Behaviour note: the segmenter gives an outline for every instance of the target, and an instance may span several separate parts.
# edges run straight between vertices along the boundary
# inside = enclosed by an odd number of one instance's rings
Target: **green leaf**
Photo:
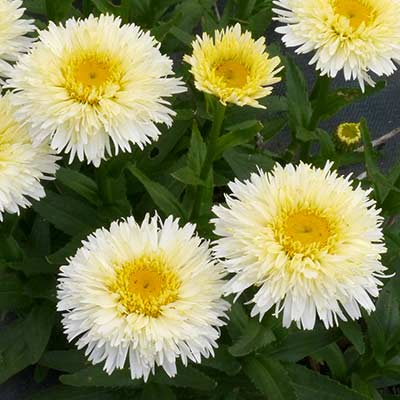
[[[382,90],[387,85],[383,80],[376,83],[375,87],[367,86],[364,93],[360,89],[354,88],[342,88],[329,92],[327,96],[323,97],[318,97],[313,103],[314,113],[319,119],[324,120],[328,119],[337,114],[340,110],[348,105],[362,100]]]
[[[149,178],[141,171],[134,165],[127,166],[127,170],[141,182],[145,188],[156,205],[166,216],[173,215],[177,217],[182,217],[185,221],[186,219],[185,213],[180,203],[172,193],[165,187],[157,182],[153,181]]]
[[[312,114],[312,108],[309,99],[308,87],[306,81],[302,72],[296,64],[290,57],[286,57],[284,62],[285,66],[288,105],[289,121],[289,125],[292,132],[297,132],[299,128],[308,128],[309,126]]]
[[[188,167],[182,167],[171,174],[175,179],[185,184],[186,185],[193,185],[197,186],[199,185],[203,186],[206,184],[198,177],[200,176],[196,175],[192,169]]]
[[[83,203],[71,197],[64,195],[60,195],[50,191],[46,191],[46,197],[39,202],[35,202],[33,205],[34,210],[46,220],[52,224],[58,229],[71,236],[85,232],[89,233],[103,223],[98,218],[95,210]]]
[[[271,170],[275,164],[275,162],[271,157],[266,154],[262,153],[251,153],[241,148],[237,148],[233,149],[230,149],[224,153],[223,157],[228,164],[231,168],[237,178],[242,180],[249,178],[250,174],[257,171],[257,166],[261,169],[266,172]]]
[[[68,375],[61,375],[60,380],[63,384],[78,387],[103,387],[107,388],[120,387],[130,387],[134,388],[143,386],[143,380],[135,379],[137,380],[132,380],[128,369],[120,370],[116,370],[110,375],[103,371],[101,364],[96,366],[91,366]]]
[[[189,34],[183,30],[176,26],[174,26],[170,29],[170,33],[183,44],[188,47],[190,47],[193,40],[194,39],[192,35]]]
[[[154,376],[149,379],[150,382],[154,382],[159,384],[172,386],[184,388],[189,388],[198,390],[203,391],[211,391],[216,388],[217,384],[214,380],[194,367],[190,366],[190,365],[186,367],[182,365],[178,365],[177,369],[177,373],[175,377],[169,378],[164,371],[159,369]]]
[[[215,356],[202,360],[201,366],[210,367],[225,373],[231,376],[236,375],[241,369],[241,365],[230,353],[227,346],[219,343],[219,347],[215,351]]]
[[[18,372],[30,365],[38,362],[48,342],[54,321],[54,309],[47,302],[40,305],[35,306],[25,320],[18,320],[10,326],[3,328],[0,332],[0,383],[3,383]]]
[[[27,277],[44,274],[54,274],[58,272],[58,270],[55,266],[48,263],[45,258],[41,257],[28,257],[19,262],[11,262],[6,264],[7,267],[17,271],[23,272]]]
[[[296,362],[323,348],[328,345],[337,341],[341,336],[339,329],[330,329],[330,330],[314,328],[312,331],[302,331],[290,334],[286,337],[272,349],[269,351],[268,355],[277,359],[284,361]]]
[[[59,385],[61,386],[56,386],[32,395],[28,400],[119,400],[120,398],[118,394],[114,392],[108,390],[91,388],[92,389],[70,387]]]
[[[399,283],[398,279],[394,279],[386,285],[384,289],[381,292],[376,307],[376,311],[367,318],[368,334],[375,358],[380,365],[385,364],[386,355],[387,351],[393,347],[398,342],[400,333],[400,321],[399,302],[396,293],[399,289]]]
[[[246,332],[247,327],[250,323],[250,319],[245,310],[242,304],[238,302],[234,302],[231,307],[229,315],[229,320],[230,322],[227,327],[229,334],[233,341],[236,341],[240,339],[244,332]]]
[[[84,355],[83,351],[73,350],[66,350],[64,351],[49,351],[43,354],[43,355],[39,361],[40,365],[53,369],[64,372],[73,373],[78,371],[90,365],[90,363]]]
[[[76,252],[79,247],[81,247],[82,241],[88,235],[84,234],[72,238],[68,243],[50,255],[46,257],[47,262],[54,265],[60,265],[65,263],[67,258],[73,256]]]
[[[177,398],[174,393],[172,389],[164,385],[159,385],[152,383],[148,383],[144,388],[141,394],[140,399],[141,400],[174,400]]]
[[[367,125],[366,120],[362,118],[361,123],[361,132],[364,145],[364,153],[366,168],[368,176],[372,183],[373,183],[378,202],[383,203],[386,198],[391,191],[395,190],[400,192],[400,190],[395,187],[393,182],[390,181],[386,176],[382,174],[378,166],[376,159],[375,152],[373,148],[369,131]]]
[[[119,15],[118,10],[119,12],[119,7],[118,7],[108,0],[91,0],[91,1],[96,7],[99,11],[103,13],[107,13]]]
[[[218,140],[216,148],[216,155],[215,159],[217,159],[227,150],[232,147],[247,143],[252,139],[262,130],[263,126],[259,121],[250,120],[229,128],[230,132],[220,137]]]
[[[200,177],[201,172],[204,162],[206,158],[207,151],[207,147],[202,137],[197,125],[196,121],[193,122],[191,141],[187,157],[187,162],[188,166],[194,173],[198,177]]]
[[[31,300],[24,293],[23,284],[19,278],[15,274],[11,273],[0,273],[0,311],[12,311],[20,309],[30,305]]]
[[[77,171],[71,169],[65,168],[60,168],[57,172],[56,178],[58,182],[60,182],[65,186],[77,193],[83,197],[94,205],[98,205],[99,201],[99,197],[97,185],[95,181],[83,174]]]
[[[368,397],[369,399],[374,400],[382,400],[381,396],[378,392],[373,386],[372,383],[366,381],[356,374],[352,374],[351,380],[352,384],[352,388],[358,392]]]
[[[296,400],[296,397],[288,375],[284,367],[279,363],[281,362],[265,357],[246,357],[244,361],[243,369],[245,373],[255,385],[260,392],[268,398],[268,400]]]
[[[275,336],[271,329],[264,326],[255,319],[251,319],[244,330],[242,335],[239,339],[234,345],[229,348],[229,352],[236,357],[241,357],[253,352],[271,343],[276,340]]]
[[[357,321],[350,320],[346,322],[341,322],[339,326],[346,338],[352,343],[359,354],[364,354],[365,348],[364,336],[361,328]]]
[[[327,400],[367,400],[369,398],[333,380],[328,377],[312,371],[302,366],[294,364],[286,365],[286,369],[292,381],[298,400],[322,399]]]
[[[346,361],[344,357],[343,353],[336,343],[333,343],[312,354],[312,357],[317,359],[318,362],[325,361],[327,364],[331,372],[331,374],[334,379],[344,381],[347,376],[347,368]]]
[[[72,4],[73,0],[59,0],[55,1],[53,0],[46,0],[46,7],[47,13],[49,20],[51,20],[57,22],[63,20],[68,14],[72,6]]]

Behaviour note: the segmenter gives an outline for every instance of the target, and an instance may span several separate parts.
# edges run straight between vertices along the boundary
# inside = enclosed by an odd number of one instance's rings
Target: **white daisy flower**
[[[195,225],[187,224],[180,229],[178,221],[169,216],[162,224],[157,216],[151,218],[147,215],[140,226],[131,216],[125,221],[112,223],[110,230],[100,229],[90,235],[66,266],[61,267],[58,290],[58,310],[63,312],[63,323],[69,342],[78,337],[77,345],[79,349],[86,347],[86,354],[94,364],[105,361],[104,368],[109,375],[116,369],[123,369],[128,357],[132,379],[143,377],[146,381],[150,373],[154,373],[155,366],[161,366],[170,377],[176,375],[176,361],[179,357],[186,366],[188,360],[199,363],[202,357],[208,357],[213,354],[228,305],[221,297],[224,285],[222,267],[212,261],[208,244],[195,235]]]
[[[283,35],[283,41],[287,47],[298,47],[296,53],[306,53],[316,51],[309,64],[316,64],[316,68],[324,75],[335,77],[342,69],[346,80],[357,79],[364,92],[364,81],[373,86],[374,82],[368,72],[372,72],[379,76],[391,75],[397,68],[394,62],[400,62],[400,0],[274,0],[274,4],[278,7],[273,10],[279,17],[277,19],[286,25],[275,30]]]
[[[33,21],[21,19],[25,9],[21,8],[23,2],[20,0],[0,0],[0,75],[2,77],[8,77],[12,69],[10,62],[15,62],[19,56],[29,50],[30,47],[33,40],[25,36],[28,33],[34,31]],[[4,83],[3,82],[0,78],[0,83]]]
[[[10,99],[13,95],[8,94],[0,98],[0,221],[3,221],[3,212],[14,213],[19,213],[19,208],[25,208],[31,205],[30,198],[37,200],[41,198],[45,197],[45,192],[40,180],[54,179],[54,175],[58,167],[56,163],[58,157],[53,155],[48,144],[44,143],[37,147],[32,147],[32,142],[25,127],[15,120],[13,114],[15,110],[11,103]]]
[[[232,194],[226,198],[227,206],[215,206],[213,210],[217,217],[214,221],[216,234],[221,237],[215,244],[215,256],[221,260],[227,271],[234,274],[226,286],[226,292],[240,294],[253,284],[257,289],[253,302],[252,316],[259,314],[260,320],[269,309],[274,308],[276,316],[283,311],[283,326],[288,327],[294,320],[299,328],[313,329],[317,315],[327,328],[336,325],[339,319],[346,320],[345,312],[353,320],[361,317],[360,306],[370,313],[375,307],[371,297],[377,297],[386,268],[381,263],[381,254],[386,251],[381,227],[382,221],[374,201],[368,197],[371,190],[365,191],[359,186],[354,189],[349,177],[344,178],[329,170],[333,164],[329,163],[322,170],[302,163],[297,167],[290,165],[283,167],[277,165],[271,173],[258,172],[251,175],[251,179],[244,182],[236,181],[229,184]]]
[[[80,161],[86,159],[97,167],[107,155],[117,154],[119,150],[131,152],[131,144],[136,144],[141,148],[161,135],[156,123],[171,125],[174,112],[169,107],[166,97],[185,91],[181,80],[167,76],[173,75],[171,59],[159,53],[159,45],[153,37],[133,24],[121,26],[121,19],[106,14],[97,18],[92,16],[84,20],[69,19],[63,27],[50,23],[48,30],[40,32],[39,40],[28,55],[21,57],[8,83],[16,92],[15,103],[18,107],[17,117],[28,123],[34,142],[39,143],[50,137],[53,149],[70,153],[70,162],[77,156]]]

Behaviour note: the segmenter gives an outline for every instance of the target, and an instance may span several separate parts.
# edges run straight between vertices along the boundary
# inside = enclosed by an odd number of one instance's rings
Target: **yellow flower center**
[[[121,88],[122,72],[121,64],[118,60],[112,59],[110,55],[92,52],[82,52],[71,57],[65,62],[65,66],[62,70],[66,89],[71,97],[80,103],[97,104],[104,98],[113,98],[117,92]]]
[[[356,144],[360,141],[361,137],[360,123],[344,123],[340,125],[339,126],[337,130],[337,137],[340,141],[341,142],[347,145],[352,145]]]
[[[110,286],[110,290],[119,295],[119,301],[122,306],[123,314],[130,314],[134,313],[152,317],[158,317],[162,312],[162,307],[177,300],[181,281],[174,272],[170,269],[161,253],[150,253],[123,264],[117,268],[115,281]]]
[[[240,63],[236,61],[231,60],[227,60],[219,64],[216,68],[216,72],[218,76],[222,77],[225,83],[228,87],[237,88],[242,88],[247,82],[248,72],[247,68]]]
[[[335,234],[335,227],[327,218],[317,211],[305,209],[293,212],[279,218],[275,226],[275,236],[290,257],[297,255],[312,257],[316,256],[319,251],[329,251],[334,243]]]
[[[355,30],[364,22],[366,26],[370,22],[373,17],[373,10],[370,4],[369,4],[364,0],[334,0],[334,9],[336,13],[348,19],[351,27]]]

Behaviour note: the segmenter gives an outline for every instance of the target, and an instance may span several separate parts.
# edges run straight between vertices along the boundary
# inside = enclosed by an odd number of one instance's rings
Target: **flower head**
[[[250,31],[242,33],[240,23],[221,31],[216,31],[213,39],[205,33],[193,42],[193,52],[191,56],[187,55],[183,59],[191,65],[191,71],[195,80],[195,85],[197,89],[216,96],[223,104],[234,103],[240,106],[249,105],[254,107],[265,108],[256,100],[269,95],[273,91],[271,86],[281,80],[277,75],[282,68],[278,68],[280,61],[279,57],[269,58],[265,45],[265,39],[261,38],[256,41],[252,39]]]
[[[360,123],[341,123],[337,128],[335,135],[335,141],[338,147],[338,148],[342,149],[346,151],[354,149],[361,141],[361,132]]]
[[[14,213],[18,213],[20,207],[24,208],[31,205],[29,198],[37,200],[46,196],[40,180],[53,179],[55,173],[58,168],[56,162],[58,158],[52,154],[51,150],[48,144],[44,143],[37,147],[32,147],[32,142],[25,126],[15,120],[13,114],[16,110],[11,104],[11,99],[12,95],[8,94],[0,98],[0,221],[3,221],[3,212]]]
[[[273,10],[278,16],[278,20],[287,25],[278,27],[277,32],[282,33],[284,43],[289,47],[298,47],[296,53],[308,53],[315,50],[315,56],[311,59],[310,64],[316,63],[316,68],[324,75],[335,77],[342,69],[346,80],[357,79],[363,91],[365,82],[373,86],[373,81],[369,74],[370,71],[379,76],[392,74],[396,69],[394,61],[400,61],[400,0],[273,0],[277,8]]]
[[[26,52],[31,47],[32,39],[25,36],[28,33],[33,31],[34,29],[33,21],[21,19],[24,12],[24,8],[20,8],[23,4],[21,0],[0,0],[0,72],[0,76],[5,77],[9,76],[12,68],[9,62],[14,62],[21,54]]]
[[[17,116],[28,124],[35,144],[51,137],[51,146],[60,153],[63,149],[70,154],[70,162],[76,155],[80,161],[85,159],[97,166],[106,155],[117,154],[119,150],[130,151],[132,142],[142,148],[145,144],[157,139],[160,134],[157,123],[171,124],[174,113],[165,97],[184,91],[181,81],[168,76],[173,74],[171,60],[160,53],[158,44],[152,36],[133,24],[121,26],[121,19],[102,14],[99,18],[91,16],[84,20],[69,19],[63,27],[50,23],[48,30],[40,32],[40,39],[29,54],[21,57],[9,81],[9,86],[15,88],[16,93],[15,102],[18,107]]]
[[[336,172],[330,171],[331,162],[323,169],[318,169],[306,164],[301,164],[297,167],[290,165],[283,167],[277,165],[271,173],[261,172],[252,174],[250,180],[244,182],[236,181],[230,184],[232,195],[227,197],[227,206],[215,206],[213,210],[217,217],[214,221],[216,234],[221,237],[215,244],[215,255],[221,260],[227,271],[234,274],[226,286],[226,292],[239,294],[252,285],[258,289],[252,301],[254,305],[251,316],[259,314],[261,319],[270,308],[275,308],[275,316],[283,311],[283,325],[288,326],[294,321],[305,329],[313,329],[317,315],[327,327],[337,324],[339,319],[346,320],[346,312],[352,320],[361,317],[360,306],[370,312],[375,309],[371,297],[378,296],[380,281],[386,269],[381,263],[381,254],[386,251],[381,228],[382,220],[374,202],[361,187],[353,188],[350,179],[338,176]]]
[[[67,265],[61,268],[58,290],[58,309],[64,313],[63,324],[69,340],[78,337],[78,348],[87,347],[86,353],[94,364],[105,361],[104,369],[110,374],[116,369],[123,368],[128,357],[132,379],[142,377],[146,380],[156,365],[161,366],[170,377],[176,374],[176,359],[180,358],[185,365],[188,359],[198,362],[212,354],[220,334],[219,327],[224,324],[222,320],[229,305],[221,298],[224,284],[222,268],[211,260],[209,245],[194,234],[195,227],[189,223],[180,229],[177,221],[170,217],[162,223],[155,217],[146,216],[142,224],[138,225],[132,217],[123,222],[113,222],[109,230],[101,229],[90,235]]]

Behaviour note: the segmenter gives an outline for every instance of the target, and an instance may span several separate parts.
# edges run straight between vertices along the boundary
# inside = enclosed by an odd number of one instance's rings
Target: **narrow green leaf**
[[[134,165],[127,166],[127,170],[141,182],[158,208],[167,216],[169,215],[173,215],[177,217],[182,217],[186,220],[185,213],[180,203],[170,191],[165,187],[157,182],[153,181],[149,178],[141,171]]]
[[[99,201],[99,196],[97,186],[95,181],[83,174],[77,171],[71,169],[65,168],[60,168],[57,172],[56,179],[60,182],[65,186],[77,193],[83,197],[94,205],[98,205]]]
[[[40,365],[63,372],[74,373],[91,365],[90,363],[84,355],[83,351],[73,350],[65,350],[63,351],[49,351],[43,354],[43,355],[39,361]]]
[[[50,191],[46,191],[46,197],[39,202],[35,202],[33,205],[34,210],[58,229],[71,236],[85,232],[90,232],[103,223],[98,218],[95,210],[84,203],[65,195],[60,195]]]
[[[23,272],[27,277],[44,274],[54,274],[58,272],[58,270],[55,266],[48,263],[44,257],[34,257],[28,258],[28,257],[23,260],[19,262],[11,262],[6,264],[7,267],[15,270]]]
[[[242,335],[239,339],[234,345],[229,348],[229,352],[236,357],[241,357],[246,355],[271,343],[276,340],[275,336],[271,329],[263,326],[262,324],[255,319],[251,319],[248,324]]]
[[[188,166],[199,178],[203,165],[206,158],[207,151],[207,147],[199,130],[196,121],[193,122],[191,141],[187,157]]]
[[[193,40],[193,36],[189,34],[183,30],[176,26],[174,26],[170,29],[170,33],[183,44],[189,47],[191,44]]]
[[[293,132],[297,132],[299,128],[308,128],[312,114],[312,108],[309,99],[308,87],[306,81],[302,72],[296,64],[290,57],[286,57],[284,62],[285,66],[286,79],[289,122],[290,127]]]
[[[0,273],[0,311],[13,311],[21,309],[29,305],[31,301],[30,300],[23,291],[23,284],[19,278],[13,273]]]
[[[57,22],[63,20],[69,13],[71,9],[73,0],[56,0],[58,1],[50,0],[46,0],[46,7],[47,13],[49,20],[55,21]]]
[[[147,383],[149,384],[146,384],[142,392],[139,400],[176,400],[177,398],[173,391],[170,387],[164,385],[160,385],[152,383]]]
[[[223,372],[231,376],[236,375],[241,369],[241,364],[237,361],[235,357],[230,354],[226,345],[220,344],[218,348],[215,351],[215,356],[202,360],[201,366],[210,367]]]
[[[114,5],[111,1],[107,0],[91,0],[91,1],[96,7],[100,12],[105,13],[115,14],[119,15],[118,11],[119,9],[118,7]]]
[[[329,92],[327,96],[323,98],[319,97],[316,101],[313,102],[314,113],[319,119],[324,120],[328,119],[335,115],[343,108],[353,103],[364,100],[364,99],[381,91],[387,84],[383,81],[378,81],[374,87],[367,86],[365,92],[363,92],[359,89],[355,88],[342,88]]]
[[[171,174],[175,179],[187,185],[193,185],[197,186],[199,185],[204,186],[205,184],[194,172],[191,168],[187,167],[182,167]]]
[[[286,365],[286,369],[292,381],[298,400],[322,399],[327,400],[369,400],[367,397],[335,381],[324,375],[312,371],[302,366],[294,364]]]
[[[246,357],[244,361],[243,369],[245,373],[255,385],[260,392],[268,398],[268,400],[296,400],[296,397],[288,375],[286,371],[279,361],[273,360],[266,357]]]
[[[102,389],[91,388],[89,389],[64,386],[56,386],[32,395],[28,400],[119,400],[120,398],[119,394],[108,390]]]
[[[78,387],[103,387],[107,388],[120,387],[130,387],[134,388],[141,387],[143,383],[143,380],[132,380],[128,369],[120,370],[116,370],[110,375],[103,371],[101,365],[94,366],[91,366],[68,375],[61,375],[60,380],[63,384]]]
[[[252,139],[262,130],[263,126],[259,121],[250,120],[245,122],[229,128],[230,132],[222,136],[218,139],[216,151],[216,159],[220,157],[227,150],[232,147],[247,143]]]
[[[399,302],[396,293],[399,289],[399,285],[398,280],[395,279],[387,284],[380,294],[376,307],[376,311],[367,318],[368,334],[375,358],[380,365],[384,365],[387,351],[393,347],[398,341],[400,333],[400,319]]]
[[[346,361],[344,357],[343,353],[336,343],[333,343],[312,354],[312,357],[317,359],[320,362],[325,361],[329,368],[331,372],[332,377],[337,380],[344,381],[347,377],[347,368]]]
[[[149,379],[150,382],[154,382],[159,384],[172,386],[184,388],[189,388],[198,390],[203,391],[211,391],[216,388],[217,384],[214,380],[205,374],[194,367],[190,365],[186,367],[180,364],[177,369],[178,369],[176,376],[170,379],[163,370],[158,370],[154,376]]]
[[[339,329],[331,329],[329,330],[316,328],[311,331],[303,331],[291,334],[285,338],[272,349],[268,354],[270,356],[283,361],[287,361],[296,362],[323,348],[328,345],[337,341],[341,336]]]
[[[271,157],[266,154],[262,153],[253,153],[241,148],[236,148],[234,149],[230,149],[226,151],[223,156],[225,160],[228,164],[237,178],[242,180],[248,178],[252,172],[256,172],[258,167],[264,171],[270,171],[273,167],[275,165],[275,161]]]
[[[54,322],[54,310],[48,303],[44,303],[34,307],[25,320],[18,320],[10,326],[0,331],[0,384],[3,383],[18,372],[38,361],[47,345]]]
[[[352,343],[359,354],[364,354],[365,348],[364,336],[361,328],[357,321],[348,320],[350,321],[340,323],[340,328],[348,340]]]

